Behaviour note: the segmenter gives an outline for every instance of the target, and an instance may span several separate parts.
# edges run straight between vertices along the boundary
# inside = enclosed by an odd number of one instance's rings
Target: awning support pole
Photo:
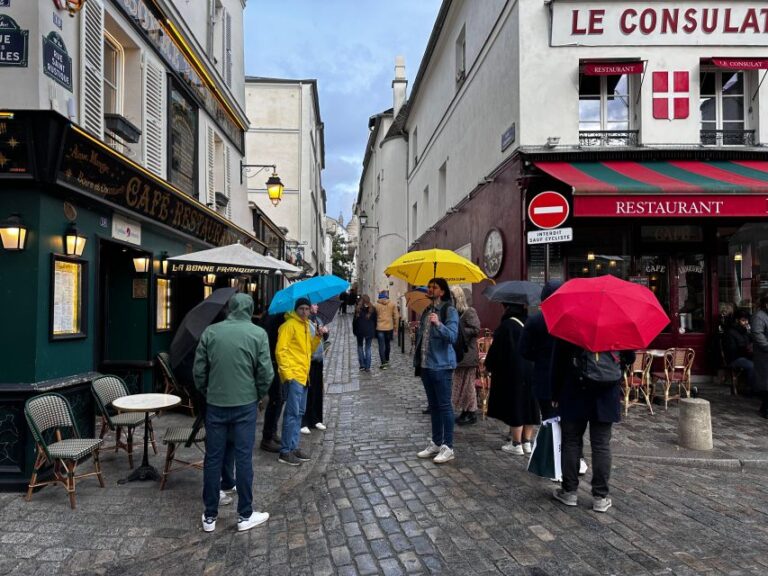
[[[635,103],[636,105],[639,101],[641,96],[642,91],[642,87],[646,73],[647,64],[647,60],[643,60],[643,72],[641,76],[641,82],[638,88],[636,101]]]
[[[760,87],[768,74],[768,70],[765,71],[763,75],[750,101],[754,101],[759,91]]]

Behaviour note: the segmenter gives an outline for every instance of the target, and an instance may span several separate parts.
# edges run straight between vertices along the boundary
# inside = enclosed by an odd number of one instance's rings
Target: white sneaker
[[[245,531],[260,525],[266,522],[269,518],[269,513],[263,512],[259,512],[253,511],[249,518],[238,517],[237,531]]]
[[[440,452],[440,448],[434,442],[430,440],[430,441],[426,448],[418,453],[417,456],[420,458],[432,458]]]
[[[221,506],[225,506],[230,504],[233,502],[233,498],[223,490],[220,490],[219,497],[219,505]]]
[[[521,443],[515,444],[512,440],[508,443],[503,445],[501,449],[507,453],[517,455],[523,455],[524,451],[523,447]]]
[[[586,461],[583,457],[582,459],[581,457],[580,462],[578,475],[585,475],[589,468]]]
[[[207,517],[203,513],[202,518],[202,525],[204,532],[214,532],[216,525],[216,517]]]
[[[442,445],[439,450],[439,453],[433,458],[433,462],[437,464],[445,463],[455,458],[454,450],[446,445]]]
[[[300,430],[301,434],[308,435],[312,434],[311,433],[310,429],[307,427],[302,427]]]
[[[522,447],[524,454],[531,454],[532,450],[532,447],[531,442],[527,441],[523,441],[525,442],[522,442]]]
[[[319,430],[324,431],[328,428],[327,427],[324,423],[320,422],[315,425],[315,427]]]

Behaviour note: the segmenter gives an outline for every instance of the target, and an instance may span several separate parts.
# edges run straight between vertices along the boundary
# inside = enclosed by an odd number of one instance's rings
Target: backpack
[[[573,358],[573,363],[579,378],[579,380],[594,387],[608,387],[613,385],[621,379],[623,374],[619,354],[611,351],[599,352],[591,352],[587,350],[582,350]]]
[[[468,352],[468,347],[459,321],[458,333],[456,341],[452,344],[455,354],[457,364],[461,362],[466,352]],[[447,313],[448,305],[444,305],[440,310],[440,320],[444,325],[447,318]]]

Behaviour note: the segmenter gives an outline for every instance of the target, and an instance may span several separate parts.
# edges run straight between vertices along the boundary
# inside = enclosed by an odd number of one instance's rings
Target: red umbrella
[[[646,348],[669,322],[669,318],[653,293],[646,287],[619,279],[611,275],[592,278],[580,278],[569,280],[541,304],[541,309],[550,334],[594,352],[613,350],[629,350]]]

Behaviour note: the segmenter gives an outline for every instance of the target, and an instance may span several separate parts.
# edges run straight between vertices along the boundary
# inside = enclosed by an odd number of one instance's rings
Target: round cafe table
[[[141,466],[131,472],[129,476],[118,481],[118,484],[124,484],[131,481],[160,480],[161,476],[155,468],[148,463],[148,440],[149,418],[150,412],[168,409],[181,404],[181,398],[175,395],[155,393],[145,393],[126,396],[115,399],[112,403],[113,407],[122,412],[145,412],[144,441],[144,451]]]

